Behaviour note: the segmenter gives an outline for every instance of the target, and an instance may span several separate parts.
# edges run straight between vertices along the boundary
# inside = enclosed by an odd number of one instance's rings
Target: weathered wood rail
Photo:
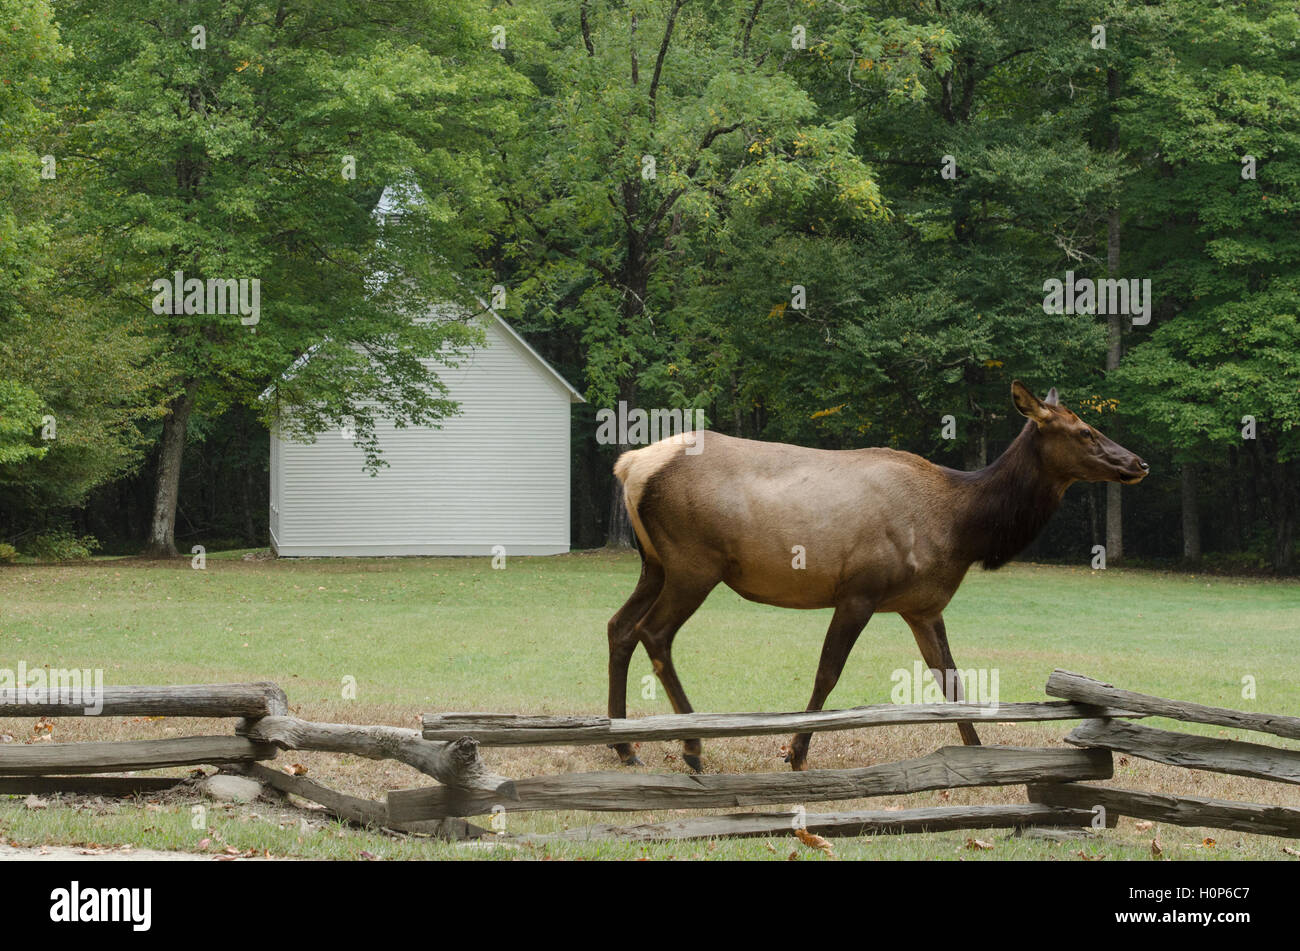
[[[0,716],[49,717],[113,717],[130,716],[236,718],[235,735],[170,737],[165,739],[69,743],[7,743],[0,746],[0,794],[52,794],[134,795],[164,791],[188,781],[182,776],[99,775],[134,771],[209,765],[253,775],[271,787],[317,802],[345,821],[410,831],[431,830],[456,838],[474,833],[469,824],[456,820],[403,826],[390,820],[386,805],[341,794],[313,781],[261,765],[282,750],[329,751],[404,762],[451,788],[464,788],[510,800],[514,793],[511,781],[486,769],[474,740],[463,736],[447,742],[425,740],[417,730],[397,727],[315,723],[289,716],[286,694],[274,683],[107,687],[93,693],[69,688],[0,690]]]
[[[589,716],[530,716],[484,713],[426,714],[421,729],[312,722],[290,715],[284,692],[273,683],[112,687],[102,690],[93,713],[75,691],[28,692],[0,689],[0,716],[147,716],[235,718],[234,735],[108,742],[0,744],[0,794],[74,792],[117,796],[159,791],[185,778],[106,774],[208,764],[251,776],[281,793],[311,800],[347,823],[460,838],[488,834],[463,818],[497,812],[707,810],[853,800],[942,789],[1025,784],[1028,803],[823,813],[768,811],[696,816],[634,825],[595,824],[540,838],[649,840],[781,835],[798,827],[825,836],[1053,825],[1094,826],[1103,809],[1108,826],[1119,816],[1272,835],[1300,836],[1300,808],[1121,789],[1095,784],[1111,778],[1115,751],[1165,764],[1300,784],[1300,750],[1153,728],[1128,721],[1155,716],[1300,739],[1300,717],[1230,710],[1133,692],[1059,669],[1046,684],[1051,701],[990,705],[959,703],[872,706],[821,712],[663,715],[631,720]],[[858,768],[746,774],[651,773],[626,770],[509,779],[490,770],[480,757],[480,746],[582,745],[858,729],[969,721],[991,722],[1082,721],[1065,738],[1074,748],[946,747],[917,759]],[[360,798],[266,765],[281,750],[336,752],[405,763],[440,784],[390,791],[384,802]]]
[[[343,724],[315,723],[288,716],[269,716],[240,724],[236,731],[249,739],[263,742],[282,749],[347,753],[374,759],[390,759],[405,763],[451,787],[480,790],[513,799],[513,785],[509,779],[490,773],[479,756],[477,742],[463,735],[452,741],[444,742],[425,740],[416,730],[389,726],[362,726]]]
[[[1155,716],[1267,733],[1291,739],[1300,739],[1300,717],[1253,713],[1166,699],[1116,688],[1112,685],[1057,668],[1050,676],[1046,688],[1046,694],[1082,703],[1106,707],[1122,707],[1147,716]]]
[[[483,746],[504,747],[540,745],[589,745],[678,739],[770,735],[810,731],[835,731],[894,725],[945,723],[984,720],[990,722],[1027,722],[1146,715],[1115,706],[1068,702],[1030,702],[989,705],[973,703],[883,704],[831,711],[786,713],[700,714],[659,715],[635,719],[614,719],[596,716],[535,716],[487,713],[447,713],[427,715],[423,718],[423,736],[430,740],[447,740],[469,734]]]
[[[1064,783],[1055,785],[1030,785],[1028,791],[1030,801],[1050,806],[1083,808],[1090,811],[1101,805],[1110,816],[1119,815],[1186,826],[1204,826],[1251,833],[1293,837],[1300,836],[1300,808],[1234,802],[1201,797],[1179,796],[1084,784]]]
[[[1066,742],[1082,747],[1117,751],[1166,764],[1290,783],[1300,783],[1300,750],[1287,750],[1254,743],[1192,735],[1105,720],[1089,720],[1066,735]]]
[[[980,747],[946,747],[921,758],[860,768],[737,774],[639,774],[627,771],[578,773],[520,779],[515,782],[516,801],[506,803],[500,796],[474,791],[434,787],[389,792],[389,815],[399,821],[483,815],[499,807],[511,813],[542,810],[643,811],[668,808],[693,809],[857,799],[938,789],[1109,778],[1112,774],[1112,759],[1107,751],[984,746]]]
[[[84,710],[89,693],[68,688],[38,689],[0,688],[0,717],[127,716],[160,716],[234,718],[285,715],[288,711],[286,694],[277,684],[266,682],[255,683],[169,686],[134,685],[105,687],[95,698],[102,707],[97,713],[88,713]]]
[[[88,774],[197,765],[222,765],[273,759],[276,755],[275,746],[253,742],[245,738],[226,736],[199,736],[156,740],[134,741],[18,744],[0,745],[0,777],[41,776],[53,774]]]
[[[622,825],[599,824],[571,829],[556,834],[516,837],[523,841],[587,841],[605,839],[640,841],[703,839],[725,837],[763,837],[787,835],[797,828],[825,837],[854,837],[863,835],[1042,826],[1087,827],[1095,816],[1091,809],[1060,807],[1032,803],[1027,804],[932,807],[902,810],[833,812],[814,814],[794,812],[717,815],[684,818],[657,823]]]

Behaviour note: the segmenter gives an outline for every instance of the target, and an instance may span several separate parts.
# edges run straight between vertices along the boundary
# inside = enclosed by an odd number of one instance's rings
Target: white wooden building
[[[363,470],[363,453],[338,432],[321,434],[313,444],[302,444],[271,434],[270,532],[273,549],[281,556],[491,555],[501,545],[507,556],[559,554],[570,548],[570,407],[584,399],[497,314],[489,309],[478,319],[487,341],[457,368],[435,367],[462,412],[441,422],[441,428],[398,428],[381,422],[377,428],[386,467],[373,477]]]

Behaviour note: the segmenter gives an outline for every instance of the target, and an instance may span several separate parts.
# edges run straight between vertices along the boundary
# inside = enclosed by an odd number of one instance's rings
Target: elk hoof
[[[701,760],[699,755],[684,754],[682,758],[685,763],[693,773],[702,773],[703,771]]]

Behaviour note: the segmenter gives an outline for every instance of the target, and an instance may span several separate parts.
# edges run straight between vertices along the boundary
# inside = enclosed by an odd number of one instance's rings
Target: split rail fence
[[[1300,785],[1300,750],[1152,728],[1129,721],[1158,716],[1300,740],[1300,718],[1210,707],[1132,692],[1058,669],[1046,684],[1053,701],[984,705],[960,703],[870,706],[825,712],[667,715],[623,720],[589,716],[529,716],[481,713],[426,714],[422,729],[309,722],[290,715],[284,692],[272,683],[105,688],[99,716],[239,718],[234,733],[139,741],[10,744],[0,745],[0,794],[65,793],[128,795],[154,793],[187,781],[184,777],[120,775],[154,769],[208,765],[247,775],[275,789],[315,802],[340,819],[359,825],[461,838],[490,834],[464,820],[489,814],[552,811],[628,812],[786,806],[784,810],[714,814],[636,825],[599,824],[539,837],[555,840],[621,839],[644,840],[777,835],[799,827],[823,836],[997,828],[1114,826],[1118,815],[1184,825],[1300,838],[1300,808],[1147,792],[1094,784],[1112,778],[1114,752],[1179,766]],[[1064,739],[1073,747],[947,746],[920,758],[857,768],[732,774],[648,773],[624,769],[509,779],[491,772],[480,756],[480,747],[560,746],[864,729],[887,725],[962,722],[1038,722],[1082,720]],[[389,792],[385,802],[359,798],[266,765],[281,749],[333,752],[404,762],[438,783]],[[1024,784],[1027,803],[808,814],[802,804],[863,799],[943,789]],[[0,689],[0,716],[83,716],[79,698],[63,691],[34,697]]]

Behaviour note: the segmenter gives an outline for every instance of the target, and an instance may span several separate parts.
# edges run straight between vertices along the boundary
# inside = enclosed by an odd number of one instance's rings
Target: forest
[[[1229,572],[1295,574],[1300,498],[1300,11],[1283,2],[1019,0],[499,0],[0,0],[0,562],[267,546],[269,424],[288,405],[305,440],[347,425],[374,468],[384,466],[376,421],[431,426],[458,410],[436,375],[477,341],[472,321],[411,322],[422,301],[453,301],[471,313],[487,300],[588,399],[572,416],[572,541],[578,549],[631,544],[611,469],[621,446],[596,439],[599,411],[624,404],[698,412],[710,428],[733,435],[828,448],[891,446],[957,469],[979,469],[1001,453],[1023,423],[1009,399],[1013,379],[1061,401],[1152,466],[1141,487],[1079,483],[1025,557],[1087,565],[1100,544],[1110,562]],[[172,280],[259,281],[258,307],[215,314],[154,286]],[[401,215],[375,216],[385,188],[403,203]]]

